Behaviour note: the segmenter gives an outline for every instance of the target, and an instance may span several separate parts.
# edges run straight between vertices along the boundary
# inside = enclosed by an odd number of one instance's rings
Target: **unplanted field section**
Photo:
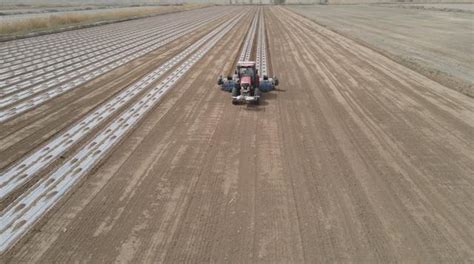
[[[467,13],[432,11],[421,9],[395,8],[382,5],[315,5],[313,6],[292,6],[288,8],[338,32],[361,41],[366,45],[386,54],[400,63],[422,73],[427,76],[453,89],[474,97],[474,48],[472,44],[474,40],[472,14]]]

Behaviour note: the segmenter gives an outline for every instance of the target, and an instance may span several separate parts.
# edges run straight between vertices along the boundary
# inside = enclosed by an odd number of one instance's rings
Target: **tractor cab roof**
[[[256,63],[253,61],[240,61],[237,63],[237,67],[255,67]]]

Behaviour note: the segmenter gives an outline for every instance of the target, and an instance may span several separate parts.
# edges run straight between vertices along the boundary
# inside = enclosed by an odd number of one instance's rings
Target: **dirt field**
[[[474,13],[474,3],[463,3],[465,4],[459,3],[408,3],[402,4],[398,3],[396,4],[385,4],[381,6],[384,6],[400,8],[422,9],[436,11],[434,10],[449,12],[455,12]]]
[[[232,105],[230,94],[220,90],[216,83],[217,76],[231,72],[251,22],[252,9],[247,9],[244,18],[228,33],[163,96],[160,101],[133,130],[21,239],[1,256],[0,263],[61,263],[65,262],[120,263],[176,263],[180,262],[249,263],[331,263],[335,262],[376,263],[465,263],[474,261],[474,145],[474,99],[433,81],[382,55],[284,8],[267,6],[264,10],[270,69],[280,80],[278,90],[263,94],[263,101],[259,106]],[[229,13],[187,35],[23,114],[1,124],[2,157],[4,169],[92,111],[96,107],[169,59],[230,17]],[[34,179],[39,182],[72,156],[104,126],[91,132]],[[35,185],[25,185],[1,204],[1,217],[6,220],[9,204],[29,194]],[[222,7],[209,10],[223,12],[229,10]],[[235,14],[244,7],[230,10]]]
[[[312,6],[292,6],[291,9],[312,19],[319,23],[361,42],[387,55],[398,62],[427,76],[447,86],[474,97],[474,47],[470,44],[474,42],[472,13],[433,11],[424,9],[402,8],[394,8],[394,4],[389,6],[364,5],[314,5]],[[406,4],[405,7],[414,7],[410,4]]]

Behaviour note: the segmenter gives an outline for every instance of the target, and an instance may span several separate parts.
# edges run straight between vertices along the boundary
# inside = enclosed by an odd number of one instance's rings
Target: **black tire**
[[[232,96],[235,97],[240,95],[240,90],[236,87],[234,86],[232,89]]]
[[[257,106],[260,102],[261,92],[259,88],[256,88],[254,94],[257,98],[255,102],[256,105],[257,103]]]
[[[255,90],[254,95],[260,97],[261,96],[261,92],[259,88],[255,88]]]

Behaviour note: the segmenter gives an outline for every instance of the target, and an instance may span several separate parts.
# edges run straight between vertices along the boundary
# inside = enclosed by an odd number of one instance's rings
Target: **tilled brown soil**
[[[474,103],[473,99],[438,84],[348,39],[323,28],[300,16],[278,7],[265,8],[272,71],[280,78],[279,90],[265,94],[261,105],[252,107],[231,105],[230,94],[220,90],[215,84],[217,76],[231,70],[240,45],[251,20],[244,21],[201,60],[115,150],[58,207],[45,217],[29,235],[1,258],[6,262],[94,262],[167,263],[188,262],[247,263],[251,262],[290,263],[347,262],[366,263],[408,262],[445,263],[474,261],[474,201],[473,197],[474,173]]]
[[[435,81],[472,97],[474,97],[474,55],[474,48],[472,44],[474,40],[472,14],[456,12],[430,11],[422,8],[414,9],[418,4],[399,4],[361,5],[316,5],[288,6],[288,8],[313,20],[319,24],[327,27],[343,35],[356,40],[362,44],[375,50],[403,65],[426,76]],[[458,4],[461,8],[466,5]],[[407,8],[394,8],[398,6]],[[434,5],[444,6],[438,3]]]

